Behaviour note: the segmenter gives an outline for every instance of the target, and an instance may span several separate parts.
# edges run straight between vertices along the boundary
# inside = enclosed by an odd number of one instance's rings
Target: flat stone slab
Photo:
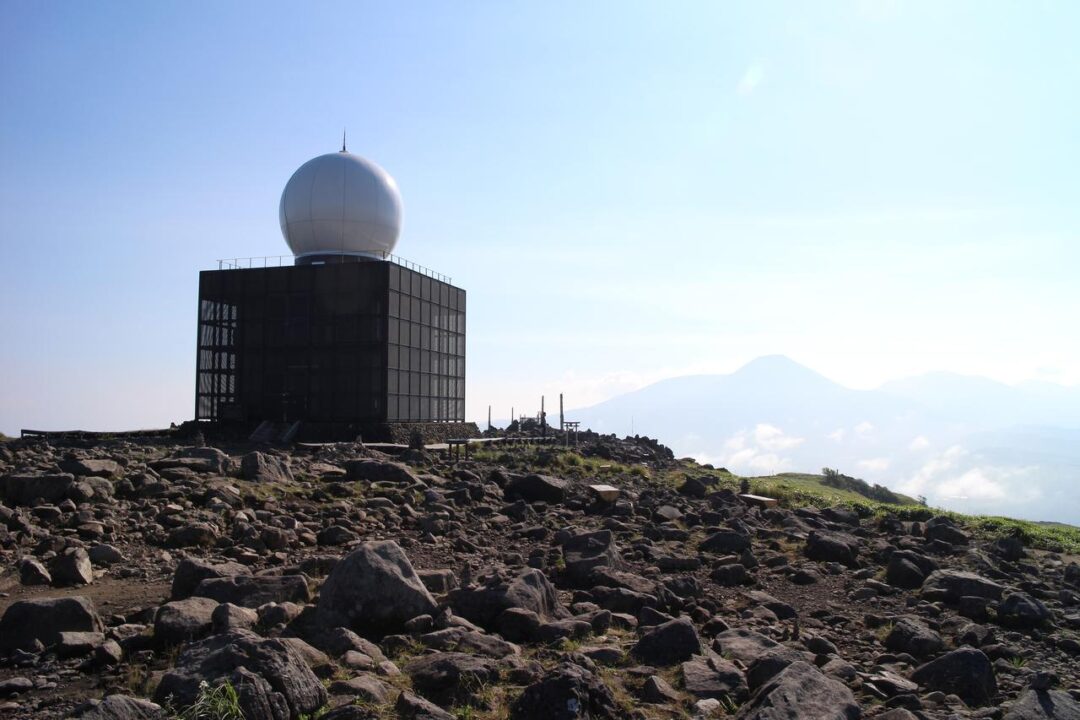
[[[778,499],[750,494],[740,494],[738,497],[749,504],[756,505],[763,507],[770,507],[778,505]]]
[[[619,489],[609,485],[604,484],[588,485],[590,491],[597,495],[600,500],[609,503],[615,502],[622,492]]]

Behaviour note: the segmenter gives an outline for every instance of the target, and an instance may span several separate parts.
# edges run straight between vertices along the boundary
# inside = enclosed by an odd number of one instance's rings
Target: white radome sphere
[[[393,251],[399,235],[402,219],[402,201],[395,181],[383,168],[364,158],[343,151],[319,156],[303,164],[290,178],[282,194],[279,209],[280,226],[287,244],[298,259],[307,256],[340,254],[381,258]]]

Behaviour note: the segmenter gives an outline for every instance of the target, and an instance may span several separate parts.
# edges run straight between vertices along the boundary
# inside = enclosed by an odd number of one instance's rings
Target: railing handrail
[[[218,270],[264,268],[268,267],[283,266],[287,264],[285,260],[291,261],[295,259],[293,255],[278,255],[276,256],[259,256],[240,258],[218,259]],[[389,253],[382,253],[382,259],[415,271],[432,278],[452,285],[452,278],[432,270],[402,257]],[[334,253],[325,253],[331,255]]]

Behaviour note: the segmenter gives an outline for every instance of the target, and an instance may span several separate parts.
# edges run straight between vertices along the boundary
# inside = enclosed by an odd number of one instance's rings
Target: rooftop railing
[[[218,260],[218,270],[263,268],[293,265],[294,255],[279,255],[277,256],[269,256],[223,259]],[[388,253],[382,253],[380,258],[448,284],[452,284],[452,278],[437,272],[404,258]]]

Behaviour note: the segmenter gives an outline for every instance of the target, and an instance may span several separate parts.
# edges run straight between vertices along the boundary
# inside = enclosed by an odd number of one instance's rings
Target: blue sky
[[[399,254],[450,275],[469,292],[469,419],[537,407],[540,394],[567,393],[568,407],[582,406],[669,375],[731,371],[758,355],[782,353],[854,388],[937,369],[1008,380],[1080,383],[1080,169],[1080,5],[1071,2],[583,3],[46,3],[9,1],[0,6],[0,361],[0,430],[160,426],[193,415],[196,274],[219,258],[284,254],[276,213],[280,192],[293,170],[310,157],[337,149],[342,126],[348,126],[350,149],[385,166],[400,185],[406,213]]]

